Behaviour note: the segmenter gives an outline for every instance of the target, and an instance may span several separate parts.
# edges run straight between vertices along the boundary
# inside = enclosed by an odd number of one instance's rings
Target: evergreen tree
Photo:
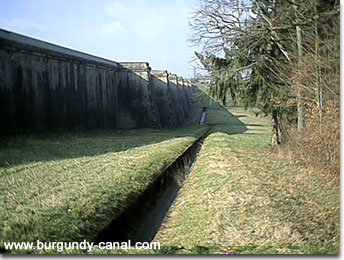
[[[190,26],[193,30],[193,42],[203,45],[203,51],[196,54],[202,64],[210,73],[213,79],[209,90],[210,94],[224,103],[228,94],[236,101],[242,102],[246,108],[253,106],[259,108],[259,113],[272,116],[273,123],[273,144],[280,143],[281,131],[282,127],[281,122],[295,122],[299,121],[299,125],[304,125],[304,106],[310,99],[306,92],[315,86],[308,86],[295,79],[299,69],[304,63],[302,53],[315,53],[319,56],[319,49],[327,49],[320,46],[321,38],[328,37],[334,33],[329,29],[338,30],[339,2],[335,0],[330,1],[296,0],[279,1],[275,0],[239,0],[235,1],[215,0],[201,0]],[[319,81],[313,98],[318,104],[322,104],[324,94]],[[321,72],[319,62],[316,66],[319,79]],[[331,28],[331,24],[336,25]]]

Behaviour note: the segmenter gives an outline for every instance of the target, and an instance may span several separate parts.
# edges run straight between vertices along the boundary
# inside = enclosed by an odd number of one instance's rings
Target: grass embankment
[[[201,110],[196,105],[191,114],[189,121],[184,127],[173,129],[104,130],[77,132],[11,136],[0,140],[0,249],[5,241],[73,241],[94,240],[97,234],[128,207],[179,155],[207,130],[206,126],[201,128],[197,123]]]
[[[331,181],[307,169],[303,168],[287,158],[280,158],[277,153],[270,152],[270,129],[269,120],[255,117],[252,113],[236,107],[223,108],[214,103],[208,110],[207,124],[212,126],[212,133],[205,140],[198,157],[189,175],[168,214],[165,225],[161,227],[154,240],[166,246],[165,250],[180,253],[245,253],[249,254],[270,253],[318,254],[325,253],[338,253],[340,220],[339,215],[340,201],[339,182],[335,180]]]

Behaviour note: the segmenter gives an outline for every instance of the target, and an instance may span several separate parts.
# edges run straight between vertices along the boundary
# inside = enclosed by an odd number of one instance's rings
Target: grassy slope
[[[90,253],[101,254],[117,253],[150,254],[246,253],[252,254],[267,253],[336,253],[339,242],[339,187],[328,182],[297,166],[287,158],[279,158],[268,151],[270,139],[269,120],[256,118],[241,108],[229,107],[230,113],[214,103],[210,104],[203,95],[201,103],[208,105],[207,124],[212,127],[213,133],[206,139],[191,173],[169,213],[166,225],[160,230],[155,239],[165,245],[161,250],[124,250],[108,251],[95,249]],[[81,138],[89,138],[78,145],[76,136],[63,135],[70,140],[62,142],[55,139],[61,149],[65,145],[66,149],[56,156],[58,149],[51,149],[54,155],[39,153],[47,160],[56,160],[55,157],[70,157],[78,160],[85,154],[90,157],[102,158],[104,152],[116,154],[121,159],[126,151],[135,156],[134,149],[143,149],[139,154],[150,153],[158,147],[148,146],[144,148],[145,144],[165,141],[170,142],[172,136],[190,136],[191,132],[194,138],[200,134],[192,127],[187,130],[180,129],[164,132],[156,130],[112,131],[106,132],[102,131],[94,135],[82,135]],[[1,152],[15,149],[16,144],[10,143],[9,147],[2,147]],[[73,140],[78,148],[70,150],[67,144]],[[197,122],[199,114],[195,112],[192,121]],[[166,154],[160,149],[158,153],[165,159]],[[54,137],[50,135],[46,138],[54,143]],[[19,167],[14,159],[11,167]],[[87,253],[79,251],[69,251],[65,253]],[[86,143],[89,147],[87,153],[83,147]],[[96,196],[91,195],[97,202],[102,201]],[[194,107],[199,112],[200,104]],[[14,141],[20,145],[20,138]],[[147,161],[143,159],[142,162],[145,166]],[[140,137],[143,132],[146,138]],[[105,208],[109,205],[101,203]],[[52,147],[52,142],[46,147]],[[153,166],[158,166],[154,160]],[[100,190],[107,190],[100,186]],[[18,160],[24,157],[19,155]],[[29,142],[26,137],[24,142]]]
[[[38,239],[42,241],[77,241],[85,239],[91,240],[119,214],[167,167],[208,128],[196,125],[200,112],[196,105],[185,127],[173,129],[102,130],[83,132],[77,132],[12,136],[0,140],[0,244],[5,241],[34,241]]]
[[[180,248],[179,253],[248,253],[252,254],[263,253],[337,253],[339,244],[339,199],[340,195],[338,183],[333,183],[297,165],[287,158],[280,158],[269,151],[270,135],[269,120],[258,118],[240,108],[229,107],[230,113],[214,103],[208,114],[207,123],[213,127],[213,133],[206,138],[193,168],[168,215],[166,223],[159,231],[154,240],[171,247],[171,251],[176,250],[175,246]]]

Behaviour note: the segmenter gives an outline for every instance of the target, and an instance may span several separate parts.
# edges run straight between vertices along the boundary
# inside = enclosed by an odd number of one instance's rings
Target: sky
[[[0,28],[15,32],[84,52],[116,61],[147,61],[152,69],[165,69],[171,72],[188,78],[193,76],[193,69],[190,62],[194,56],[195,47],[187,40],[190,33],[188,25],[188,18],[197,0],[0,0]]]

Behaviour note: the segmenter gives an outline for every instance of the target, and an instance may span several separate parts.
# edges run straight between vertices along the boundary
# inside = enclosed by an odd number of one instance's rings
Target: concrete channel
[[[208,130],[190,146],[153,182],[139,198],[118,217],[105,229],[100,232],[95,240],[95,244],[102,242],[126,242],[130,240],[133,242],[148,242],[152,241],[155,235],[163,223],[165,217],[169,209],[173,203],[185,179],[188,175],[202,145],[203,141],[210,131]]]

